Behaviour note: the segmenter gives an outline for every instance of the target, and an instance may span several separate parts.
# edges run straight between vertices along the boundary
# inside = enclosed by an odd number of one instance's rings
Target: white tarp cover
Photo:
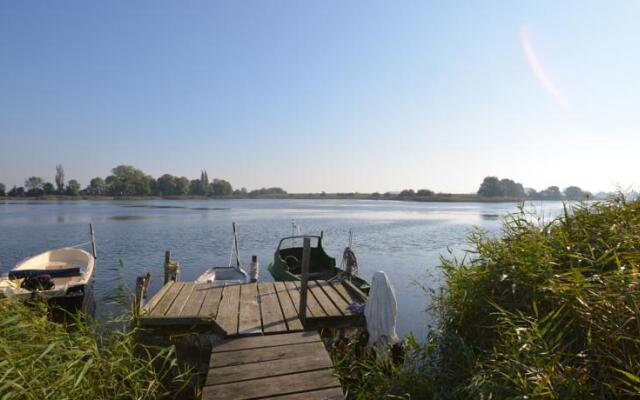
[[[378,271],[373,276],[372,283],[365,309],[365,314],[369,335],[369,346],[377,345],[382,347],[394,344],[399,341],[396,330],[397,310],[397,302],[394,288],[386,273],[382,271]]]

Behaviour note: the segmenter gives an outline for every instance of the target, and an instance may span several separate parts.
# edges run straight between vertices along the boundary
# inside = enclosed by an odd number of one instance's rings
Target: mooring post
[[[259,265],[257,255],[252,255],[252,259],[251,264],[249,276],[250,276],[250,281],[253,282],[257,282],[258,277],[259,273]]]
[[[309,273],[310,263],[310,237],[305,237],[303,241],[302,268],[302,276],[300,297],[299,314],[299,318],[303,326],[305,325],[306,321],[306,316],[308,284]]]
[[[164,282],[165,286],[169,281],[177,281],[178,274],[179,270],[179,264],[171,260],[171,250],[165,251],[164,274]]]
[[[147,275],[136,277],[136,286],[134,302],[134,313],[136,317],[139,315],[144,303],[143,300],[146,299],[146,294],[150,280],[150,273],[145,274]]]

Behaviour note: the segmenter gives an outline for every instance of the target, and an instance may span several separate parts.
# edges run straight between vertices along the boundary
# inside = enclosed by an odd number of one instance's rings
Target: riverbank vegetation
[[[175,394],[187,389],[188,375],[178,367],[173,348],[154,348],[138,344],[136,330],[113,329],[106,332],[97,332],[94,324],[76,315],[67,326],[50,320],[50,311],[42,304],[25,305],[17,301],[0,298],[0,399],[152,399],[175,398]]]
[[[471,251],[463,258],[443,258],[441,268],[444,275],[443,291],[434,296],[433,309],[438,321],[435,328],[430,331],[426,343],[419,345],[408,343],[409,355],[404,362],[357,351],[352,347],[334,349],[334,359],[339,362],[341,378],[354,399],[383,398],[386,394],[406,398],[474,399],[543,398],[558,399],[637,398],[640,394],[640,202],[620,199],[576,206],[557,219],[545,221],[525,211],[509,217],[500,236],[496,238],[478,230],[470,235]]]
[[[86,187],[82,188],[81,184],[75,179],[66,180],[63,166],[57,164],[55,174],[55,185],[40,177],[33,176],[26,179],[24,186],[15,186],[7,191],[6,186],[0,182],[0,197],[50,199],[104,199],[108,198],[129,199],[162,198],[172,199],[233,198],[342,199],[391,200],[428,202],[496,202],[530,200],[581,200],[593,198],[592,194],[576,186],[571,186],[562,191],[555,185],[538,192],[510,179],[499,179],[495,177],[485,177],[477,193],[459,194],[436,192],[429,189],[406,189],[398,192],[370,193],[345,192],[341,193],[289,193],[280,187],[263,188],[252,190],[234,188],[227,180],[215,178],[210,181],[207,171],[201,170],[199,180],[165,174],[155,179],[141,170],[127,165],[120,165],[112,169],[110,176],[93,178]],[[601,193],[597,198],[605,198],[609,195]]]

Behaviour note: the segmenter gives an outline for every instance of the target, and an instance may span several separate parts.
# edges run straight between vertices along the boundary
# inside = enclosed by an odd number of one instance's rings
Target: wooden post
[[[134,302],[134,313],[136,317],[137,317],[142,309],[144,303],[143,300],[146,299],[146,294],[150,280],[150,273],[145,274],[147,275],[136,277],[136,286]]]
[[[93,227],[91,223],[90,224],[90,238],[92,246],[92,251],[94,259],[97,259],[97,254],[95,238]]]
[[[165,286],[169,281],[177,281],[179,270],[179,264],[176,262],[171,260],[171,250],[165,251],[164,275],[164,282]]]
[[[310,237],[305,237],[303,241],[302,269],[302,276],[300,297],[299,314],[299,318],[303,326],[305,325],[306,321],[307,297],[308,293],[308,283],[310,263]]]
[[[237,233],[236,223],[232,222],[233,235],[234,241],[234,245],[236,261],[236,267],[239,271],[241,268],[240,258],[239,251],[239,246],[238,242]]]

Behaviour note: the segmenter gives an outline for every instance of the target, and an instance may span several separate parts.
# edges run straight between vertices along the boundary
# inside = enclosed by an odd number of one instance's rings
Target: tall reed
[[[54,322],[49,318],[50,310],[43,304],[26,305],[20,302],[8,299],[0,299],[0,399],[154,399],[173,398],[187,382],[188,376],[179,368],[172,348],[153,348],[139,344],[135,337],[139,332],[135,329],[116,329],[97,333],[94,324],[79,315],[71,316],[65,325]]]
[[[445,283],[441,294],[434,296],[433,310],[439,321],[420,348],[419,367],[385,368],[384,357],[372,357],[348,351],[337,351],[336,360],[351,366],[351,370],[340,368],[341,378],[355,398],[372,399],[392,395],[407,398],[468,399],[548,399],[638,398],[640,393],[640,201],[627,201],[621,197],[612,201],[572,205],[558,218],[546,222],[523,209],[505,219],[502,234],[497,238],[478,230],[470,234],[471,249],[464,258],[444,257],[441,265]],[[361,380],[350,380],[349,375],[360,374]],[[361,382],[371,383],[367,389]]]

